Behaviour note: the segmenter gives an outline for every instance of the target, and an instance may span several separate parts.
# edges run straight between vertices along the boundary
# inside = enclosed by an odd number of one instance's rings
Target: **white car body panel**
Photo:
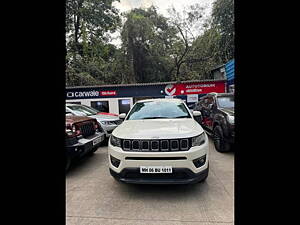
[[[203,128],[192,118],[188,118],[186,119],[157,119],[135,120],[125,120],[119,127],[119,128],[114,130],[112,134],[118,138],[127,139],[169,139],[180,138],[193,137],[198,135],[204,132]]]

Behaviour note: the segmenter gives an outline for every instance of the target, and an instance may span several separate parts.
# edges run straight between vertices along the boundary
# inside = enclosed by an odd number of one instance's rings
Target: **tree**
[[[194,74],[197,74],[198,78],[203,79],[210,79],[210,72],[212,68],[220,64],[222,64],[222,60],[220,56],[221,55],[221,51],[219,47],[220,35],[220,33],[213,27],[208,27],[202,35],[200,36],[193,42],[192,49],[190,56],[187,57],[189,58],[202,59],[206,59],[207,60],[199,61],[196,63],[192,63],[186,62],[189,66],[191,71],[194,71]]]
[[[129,72],[127,81],[128,83],[143,82],[165,81],[170,79],[169,74],[170,66],[168,53],[172,42],[176,33],[176,30],[168,25],[166,18],[158,14],[156,8],[152,6],[146,10],[140,9],[135,9],[126,14],[126,22],[125,22],[121,32],[122,42],[122,47],[126,60],[127,67]]]
[[[212,17],[213,19],[213,26],[219,31],[221,36],[219,46],[220,44],[220,49],[222,49],[222,55],[221,55],[223,62],[226,62],[234,57],[234,5],[234,1],[232,0],[217,0],[213,5]]]
[[[66,0],[66,27],[67,61],[66,78],[67,85],[80,85],[81,83],[90,84],[104,83],[106,76],[102,70],[112,57],[114,54],[115,46],[107,44],[109,37],[108,32],[114,32],[120,24],[120,17],[117,9],[112,6],[113,0]],[[81,82],[80,79],[84,80]]]
[[[109,31],[114,32],[117,28],[120,23],[120,18],[118,14],[118,10],[112,6],[112,2],[116,0],[101,0],[103,1],[95,0],[66,0],[66,30],[68,42],[73,42],[75,48],[80,48],[80,44],[85,34],[85,41],[93,43],[96,40],[105,40],[106,38],[104,34]]]
[[[170,72],[176,69],[175,77],[174,77],[177,81],[184,79],[184,75],[180,75],[182,65],[189,64],[185,66],[185,74],[187,73],[188,69],[187,69],[190,64],[201,62],[207,60],[210,56],[206,58],[201,57],[193,58],[190,56],[200,56],[192,53],[192,43],[195,41],[196,37],[195,33],[200,32],[205,26],[205,17],[204,8],[199,4],[195,4],[183,9],[182,13],[177,12],[174,7],[170,8],[168,11],[170,15],[170,24],[176,28],[179,37],[173,44],[171,56],[173,60],[173,66]]]

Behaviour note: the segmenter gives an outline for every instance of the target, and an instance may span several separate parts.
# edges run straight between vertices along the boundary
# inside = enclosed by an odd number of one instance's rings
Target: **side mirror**
[[[120,120],[121,119],[125,119],[126,115],[126,113],[122,113],[120,114],[119,115]]]
[[[192,113],[194,117],[198,117],[201,116],[201,112],[199,111],[193,111]]]
[[[198,122],[200,124],[201,124],[203,117],[202,119],[202,115],[200,111],[193,111],[194,120]]]

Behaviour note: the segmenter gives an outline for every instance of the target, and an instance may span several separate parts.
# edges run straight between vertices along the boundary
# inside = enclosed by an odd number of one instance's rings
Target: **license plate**
[[[170,166],[140,166],[140,173],[172,173],[172,167]]]
[[[93,140],[93,145],[95,145],[101,142],[103,138],[102,137],[102,136],[99,137]]]

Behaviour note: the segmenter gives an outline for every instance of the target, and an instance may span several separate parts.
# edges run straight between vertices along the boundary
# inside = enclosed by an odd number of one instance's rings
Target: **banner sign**
[[[101,91],[100,94],[102,96],[116,96],[116,94],[117,96],[116,91]]]
[[[165,93],[170,96],[177,95],[182,95],[199,94],[203,94],[212,92],[223,93],[225,92],[225,83],[223,82],[206,82],[202,83],[197,83],[177,84],[170,84],[165,87]]]
[[[191,95],[187,95],[187,102],[189,103],[194,102],[198,102],[198,94],[193,94]]]

